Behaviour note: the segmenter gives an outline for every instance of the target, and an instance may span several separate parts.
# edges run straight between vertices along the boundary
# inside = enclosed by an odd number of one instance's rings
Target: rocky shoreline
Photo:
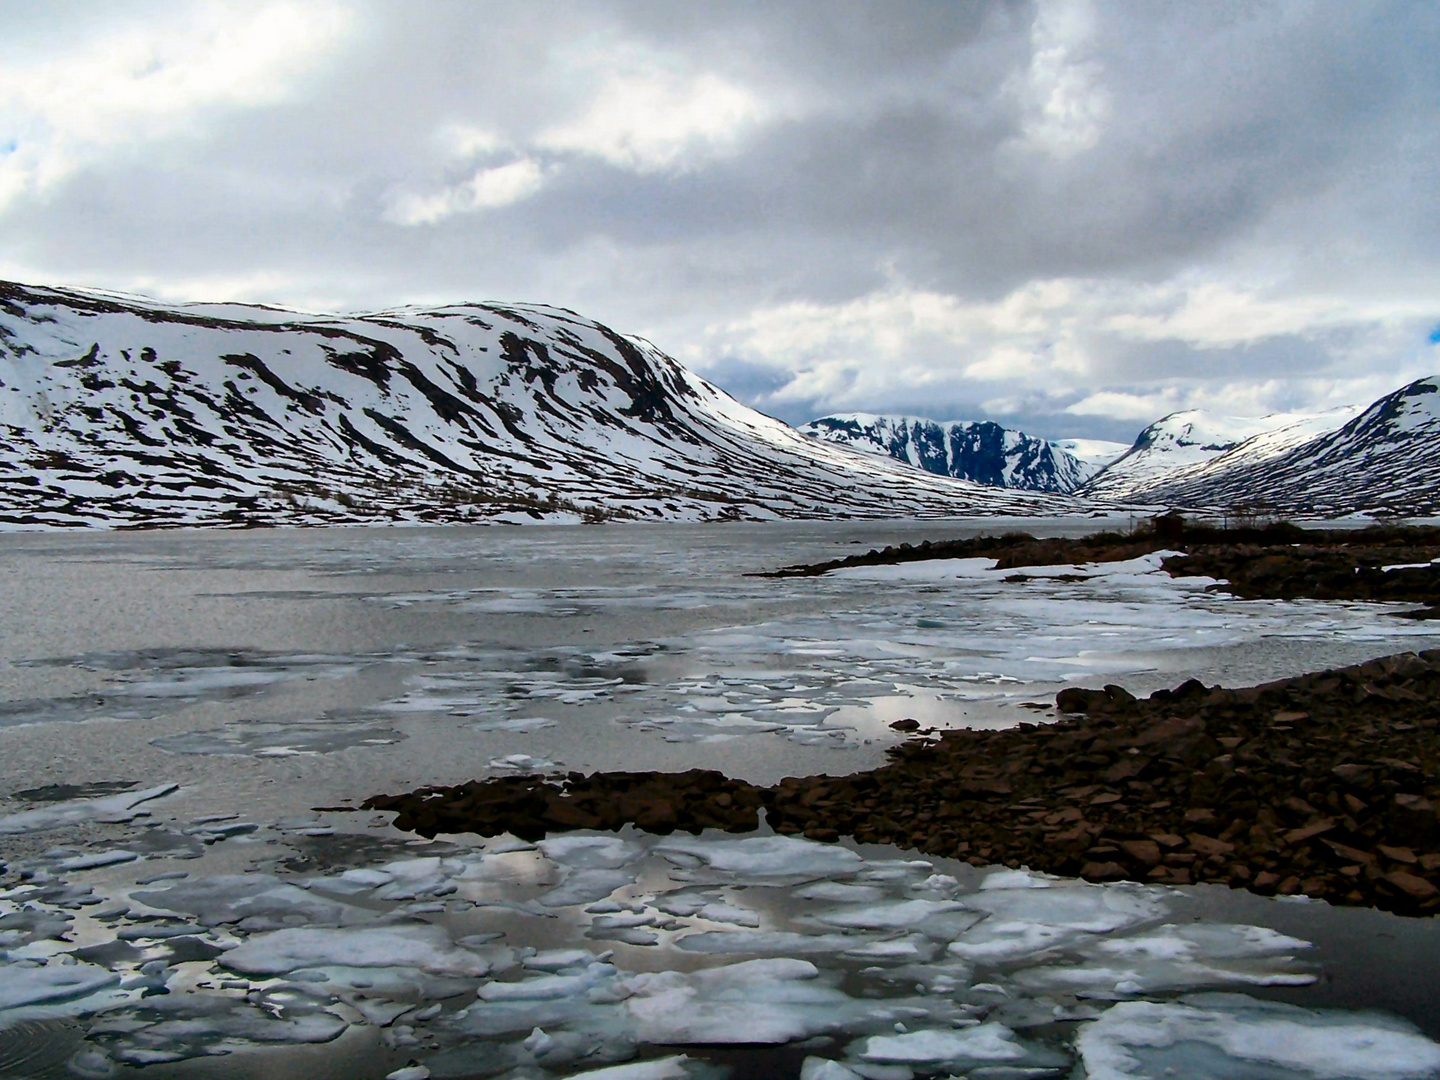
[[[833,841],[843,835],[987,865],[1002,864],[1102,881],[1129,880],[1168,884],[1215,882],[1266,894],[1300,895],[1420,916],[1440,910],[1440,655],[1439,651],[1404,654],[1248,688],[1226,689],[1190,682],[1137,699],[1119,687],[1062,690],[1056,700],[1066,719],[999,731],[953,730],[908,741],[881,769],[847,776],[790,777],[767,789],[708,771],[509,777],[369,799],[362,809],[397,811],[395,826],[427,835],[462,832],[532,838],[573,829],[616,829],[627,823],[654,832],[757,829],[760,809],[775,832]]]
[[[1218,588],[1243,598],[1391,601],[1424,604],[1407,616],[1426,619],[1440,615],[1440,528],[1380,526],[1350,530],[1306,529],[1284,521],[1260,527],[1217,528],[1172,514],[1151,520],[1130,533],[1102,532],[1083,537],[1039,539],[1021,532],[956,540],[897,545],[820,563],[795,565],[767,573],[771,577],[818,576],[837,569],[959,558],[993,558],[997,570],[1022,570],[1026,567],[1097,563],[1133,559],[1162,550],[1181,553],[1165,559],[1161,566],[1173,576],[1204,576],[1219,579]],[[1005,580],[1022,585],[1028,578],[1021,572]]]
[[[506,777],[369,799],[363,809],[396,811],[395,826],[431,837],[445,832],[510,833],[526,840],[569,829],[617,829],[628,824],[653,832],[758,829],[762,809],[772,830],[817,839],[888,843],[934,855],[1085,877],[1178,884],[1212,881],[1269,895],[1301,895],[1419,916],[1440,909],[1440,657],[1440,651],[1404,654],[1248,688],[1207,687],[1194,680],[1139,700],[1120,687],[1063,690],[1056,701],[1062,720],[999,731],[919,731],[914,720],[895,725],[914,734],[883,768],[847,776],[790,777],[767,789],[709,771]],[[831,562],[785,568],[769,576],[814,576],[837,568],[985,556],[1023,586],[1026,566],[1083,565],[1174,550],[1162,567],[1173,576],[1207,576],[1239,597],[1381,600],[1423,604],[1410,617],[1440,616],[1440,528],[1391,527],[1321,531],[1279,522],[1259,528],[1217,529],[1167,514],[1130,533],[1041,540],[1022,533],[881,549]]]

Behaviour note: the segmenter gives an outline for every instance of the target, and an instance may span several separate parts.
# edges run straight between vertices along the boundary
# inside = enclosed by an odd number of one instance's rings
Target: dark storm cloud
[[[744,398],[791,420],[834,408],[1000,418],[1050,434],[1132,435],[1148,407],[1200,405],[1240,412],[1325,406],[1380,393],[1435,366],[1438,204],[1440,9],[1425,4],[855,3],[371,3],[78,5],[0,11],[0,274],[154,292],[176,299],[237,298],[329,308],[485,297],[558,302],[646,336]]]

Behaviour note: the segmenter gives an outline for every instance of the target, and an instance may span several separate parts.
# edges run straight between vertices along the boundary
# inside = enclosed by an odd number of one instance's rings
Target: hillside
[[[561,309],[526,305],[459,305],[336,317],[238,305],[167,306],[132,297],[0,283],[0,527],[121,526],[642,519],[687,520],[1057,513],[1076,505],[1055,496],[995,490],[819,442],[744,406],[647,343]]]
[[[1317,414],[1279,413],[1256,418],[1220,416],[1196,409],[1169,414],[1144,429],[1130,449],[1092,477],[1079,491],[1084,495],[1095,499],[1155,501],[1155,490],[1183,477],[1198,476],[1227,456],[1230,462],[1267,460],[1322,433],[1335,430],[1360,410],[1348,407]]]
[[[1440,514],[1440,379],[1420,379],[1382,398],[1341,425],[1279,449],[1249,440],[1206,464],[1204,468],[1174,475],[1133,494],[1145,500],[1190,506],[1260,506],[1279,513],[1330,516],[1360,512],[1411,516]]]

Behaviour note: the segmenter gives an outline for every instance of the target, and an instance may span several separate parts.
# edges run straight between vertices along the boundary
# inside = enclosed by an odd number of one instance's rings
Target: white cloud
[[[1062,409],[1068,415],[1128,420],[1146,425],[1172,412],[1196,410],[1233,419],[1268,419],[1272,422],[1256,426],[1256,431],[1302,420],[1321,412],[1343,406],[1366,405],[1424,373],[1414,365],[1405,365],[1398,371],[1345,378],[1305,377],[1284,380],[1260,377],[1250,380],[1207,382],[1196,380],[1145,390],[1128,391],[1110,390],[1091,393]]]
[[[528,199],[538,192],[544,184],[545,172],[538,163],[527,157],[501,166],[481,169],[463,183],[434,192],[424,194],[402,191],[393,194],[384,216],[393,223],[408,226],[431,225],[459,213],[502,208]]]
[[[789,376],[781,387],[762,396],[760,405],[781,408],[811,404],[826,410],[891,408],[888,403],[970,399],[994,415],[1035,411],[1148,423],[1167,413],[1192,407],[1235,416],[1254,416],[1295,409],[1320,409],[1376,398],[1409,377],[1420,377],[1425,358],[1398,364],[1403,341],[1414,336],[1418,309],[1400,301],[1354,302],[1300,298],[1197,280],[1150,285],[1111,279],[1051,279],[1031,282],[994,301],[982,302],[896,284],[841,304],[792,303],[763,309],[706,330],[703,356],[721,364],[736,361]],[[1319,353],[1336,369],[1363,373],[1336,378],[1319,367],[1280,378],[1260,369],[1249,375],[1231,359],[1213,372],[1173,368],[1174,347],[1207,350],[1262,346],[1276,340],[1323,340]]]
[[[464,159],[497,152],[507,147],[507,141],[491,130],[470,125],[457,123],[443,126],[437,134],[438,140],[450,156]]]
[[[1103,69],[1097,61],[1085,59],[1085,51],[1094,33],[1094,14],[1090,0],[1046,0],[1040,5],[1031,29],[1031,62],[1023,78],[1012,84],[1024,107],[1022,131],[1029,146],[1062,158],[1093,148],[1100,140],[1111,110],[1111,99],[1102,82]]]
[[[576,119],[544,129],[535,144],[545,149],[595,155],[617,166],[641,172],[682,169],[694,160],[725,151],[747,129],[764,118],[765,110],[759,98],[746,88],[712,73],[690,73],[678,62],[665,58],[639,58],[604,79],[587,108]]]
[[[994,302],[967,302],[951,295],[897,285],[839,304],[794,303],[758,311],[734,323],[709,328],[711,354],[738,354],[755,363],[807,373],[782,390],[779,399],[798,399],[822,386],[845,386],[858,404],[862,395],[967,379],[982,381],[1022,379],[1055,371],[1073,373],[1086,369],[1086,355],[1069,340],[1076,311],[1083,302],[1073,281],[1035,281]],[[840,377],[840,371],[863,374]]]
[[[134,151],[146,142],[200,130],[200,119],[211,109],[260,107],[287,98],[297,81],[340,43],[349,22],[348,12],[334,0],[256,4],[206,4],[176,9],[183,17],[136,27],[81,43],[65,53],[0,70],[0,211],[26,193],[43,193],[98,158],[121,151]]]
[[[1167,414],[1193,406],[1179,388],[1169,387],[1158,391],[1143,394],[1127,392],[1105,391],[1093,393],[1064,409],[1067,414],[1080,416],[1098,416],[1149,423]]]
[[[1300,297],[1265,295],[1264,291],[1210,282],[1187,285],[1168,284],[1134,292],[1132,309],[1114,313],[1105,320],[1108,328],[1127,337],[1151,341],[1174,339],[1198,348],[1226,348],[1285,335],[1311,335],[1333,328],[1363,322],[1388,322],[1426,317],[1435,309],[1427,302],[1396,300],[1358,302],[1346,298],[1311,295]]]

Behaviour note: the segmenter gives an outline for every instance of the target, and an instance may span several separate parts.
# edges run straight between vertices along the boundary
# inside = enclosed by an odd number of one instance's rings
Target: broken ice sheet
[[[324,928],[293,927],[252,935],[222,957],[223,966],[248,975],[272,975],[329,964],[353,967],[409,967],[440,975],[482,976],[492,967],[485,958],[453,944],[444,928],[428,924],[369,927]]]
[[[711,931],[688,934],[677,941],[677,947],[682,951],[702,954],[770,957],[805,956],[827,953],[844,953],[855,948],[866,940],[860,937],[836,934],[801,933],[790,931]]]
[[[62,1002],[73,1003],[119,984],[119,977],[104,967],[84,962],[62,963],[57,961],[40,966],[17,965],[0,963],[0,1020],[13,1019],[13,1013],[28,1006],[51,1005]]]
[[[977,873],[920,859],[886,858],[794,837],[573,832],[530,845],[499,840],[304,876],[250,874],[178,880],[132,891],[136,913],[113,932],[142,951],[202,926],[221,927],[206,944],[228,998],[209,990],[129,1002],[106,1014],[89,1043],[118,1063],[170,1060],[241,1046],[331,1038],[349,1023],[371,1025],[397,1046],[411,1046],[436,1077],[543,1070],[557,1076],[655,1054],[657,1047],[698,1041],[774,1043],[835,1034],[852,1049],[828,1070],[834,1080],[900,1080],[901,1076],[963,1071],[973,1076],[1040,1076],[1070,1069],[1069,1023],[1101,1015],[1098,1006],[1075,1006],[1069,992],[1115,996],[1119,976],[1162,989],[1235,985],[1236,976],[1298,975],[1305,942],[1253,925],[1162,923],[1170,890],[1125,884],[1091,885],[1020,871]],[[107,978],[137,979],[138,953],[100,945],[83,956]],[[621,942],[621,958],[649,951],[639,974],[595,941]],[[480,895],[485,906],[448,911],[449,898]],[[423,923],[403,916],[416,901],[435,902]],[[234,996],[235,988],[263,998],[266,1016]],[[543,927],[511,912],[548,913]],[[152,907],[180,916],[157,924]],[[423,1021],[430,1036],[419,1042],[413,1028]],[[57,851],[47,867],[75,856]]]
[[[680,917],[697,917],[707,921],[756,928],[760,925],[760,913],[722,900],[714,890],[700,891],[687,891],[683,890],[649,898],[648,902],[661,912]]]
[[[748,960],[689,973],[670,971],[635,975],[621,984],[629,994],[624,1003],[640,1041],[657,1045],[783,1043],[842,1029],[848,1025],[887,1016],[896,1003],[855,1000],[838,987],[839,972],[822,972],[812,962],[789,958]],[[944,1013],[943,1002],[932,1006]]]
[[[353,657],[312,654],[269,653],[243,649],[175,648],[100,653],[22,661],[22,667],[70,667],[107,674],[108,683],[100,692],[74,701],[112,699],[107,706],[113,709],[118,698],[123,710],[128,702],[164,700],[224,700],[253,694],[291,679],[341,678],[358,672],[366,661]]]
[[[1047,888],[1022,887],[1016,888],[982,889],[964,900],[965,907],[984,911],[1012,923],[1029,923],[1090,933],[1107,933],[1144,922],[1162,914],[1164,893],[1154,888],[1125,883],[1103,886],[1075,882],[1057,884]]]
[[[1230,985],[1295,986],[1312,984],[1318,978],[1310,966],[1297,962],[1293,953],[1309,948],[1309,943],[1261,927],[1223,924],[1166,925],[1145,933],[1127,937],[1095,939],[1078,948],[1079,958],[1074,964],[1060,963],[1023,970],[1013,975],[1018,984],[1030,990],[1064,990],[1091,997],[1110,997]]]
[[[299,923],[315,926],[340,926],[368,921],[377,917],[377,913],[323,897],[272,875],[253,873],[210,877],[176,883],[163,890],[137,891],[130,894],[133,900],[156,909],[194,915],[202,927],[236,924],[247,930],[277,929]]]
[[[738,713],[729,713],[717,716],[674,718],[659,718],[647,716],[638,718],[618,717],[617,722],[636,730],[659,732],[666,742],[683,743],[689,742],[700,743],[721,742],[747,735],[765,734],[786,731],[786,725],[769,721],[756,720]]]
[[[918,899],[897,899],[885,903],[837,908],[821,911],[812,916],[813,920],[825,925],[847,929],[888,931],[918,928],[947,939],[965,931],[985,918],[983,914],[968,910],[959,902]]]
[[[593,868],[616,869],[634,862],[645,854],[645,847],[613,835],[577,833],[552,837],[541,841],[536,845],[545,856],[553,861],[579,868]]]
[[[147,1066],[225,1053],[248,1044],[286,1045],[330,1042],[350,1027],[347,1021],[324,1009],[325,1002],[302,994],[280,991],[260,994],[254,1002],[235,998],[193,995],[147,998],[137,1008],[101,1020],[91,1027],[89,1039],[100,1046],[108,1057],[128,1065]]]
[[[96,799],[80,799],[53,803],[0,817],[0,835],[36,832],[92,822],[121,823],[133,820],[148,813],[142,805],[178,791],[179,784],[165,783],[138,791],[131,791]]]
[[[476,995],[483,1001],[522,1001],[572,998],[587,995],[589,990],[610,980],[616,975],[616,968],[609,963],[591,962],[580,972],[573,974],[546,974],[530,977],[517,981],[490,981],[481,986]]]
[[[682,867],[706,869],[733,879],[765,880],[778,884],[786,881],[799,882],[853,874],[862,868],[864,860],[855,852],[840,845],[828,845],[779,835],[738,839],[680,838],[671,837],[655,845],[654,850],[668,860]]]
[[[514,753],[490,760],[487,765],[488,768],[505,771],[539,771],[553,768],[563,763],[522,753]]]
[[[1440,1046],[1403,1021],[1377,1014],[1314,1011],[1291,1005],[1259,1001],[1239,994],[1200,994],[1169,1002],[1126,1002],[1115,1005],[1079,1031],[1075,1044],[1089,1080],[1158,1080],[1175,1076],[1265,1080],[1281,1076],[1298,1080],[1419,1080],[1440,1074]]]
[[[406,735],[388,727],[337,721],[274,723],[242,723],[157,737],[150,743],[163,751],[178,754],[225,755],[267,757],[325,754],[354,747],[372,747],[390,745],[402,741]]]
[[[1069,1065],[1068,1057],[1051,1049],[1022,1041],[1010,1029],[999,1023],[991,1022],[957,1029],[925,1029],[893,1035],[873,1036],[859,1041],[846,1049],[853,1062],[916,1067],[928,1074],[942,1069],[958,1071],[986,1065],[1004,1065],[1012,1067],[1049,1070]]]
[[[585,868],[570,871],[562,883],[539,898],[539,902],[546,907],[554,908],[591,903],[604,899],[618,889],[634,883],[635,875],[630,871],[621,869]]]

